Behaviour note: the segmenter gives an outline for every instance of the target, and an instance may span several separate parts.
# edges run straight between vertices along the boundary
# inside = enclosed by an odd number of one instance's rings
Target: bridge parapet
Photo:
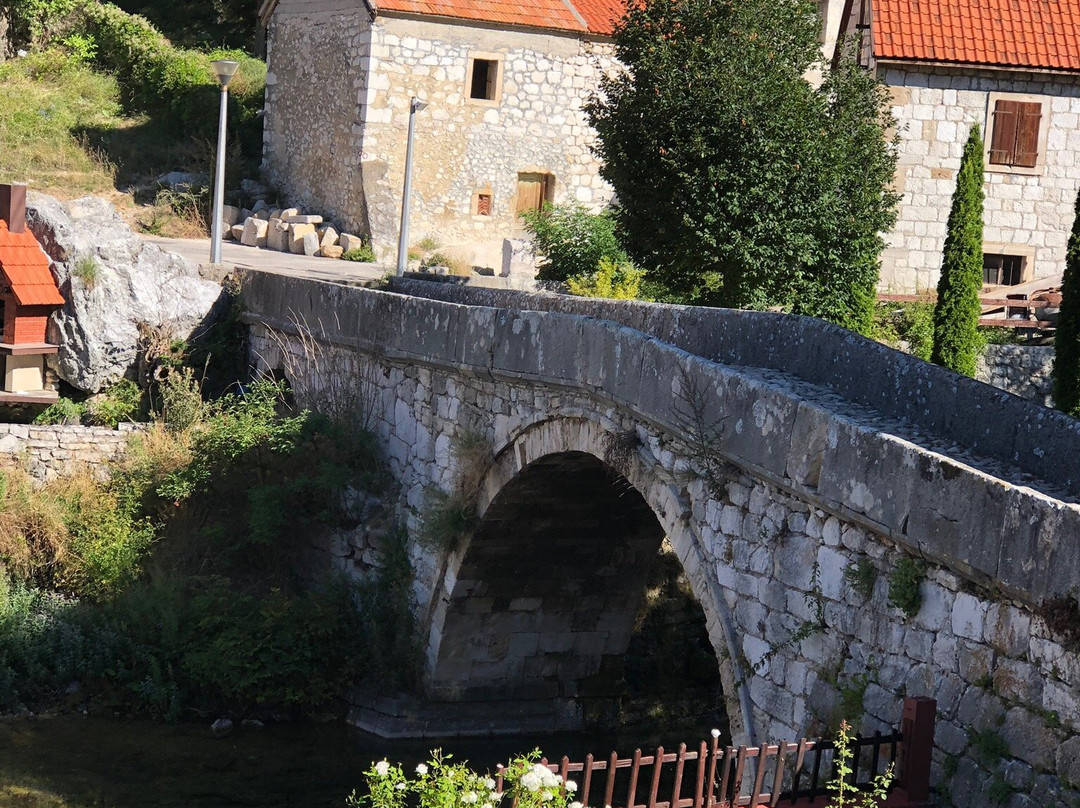
[[[856,522],[983,585],[1035,606],[1049,596],[1070,592],[1080,576],[1080,507],[1070,501],[1079,479],[1080,432],[1075,421],[817,321],[762,313],[720,311],[485,292],[421,284],[419,297],[255,273],[245,282],[246,317],[289,333],[300,321],[326,342],[417,365],[578,391],[619,407],[671,434],[684,433],[688,381],[696,389],[702,422],[720,427],[711,449],[719,457],[828,511]],[[1030,467],[1041,453],[1044,475],[1033,479],[1009,466],[1009,457]],[[526,310],[477,305],[489,295],[498,303],[520,303]],[[576,308],[587,314],[538,309]],[[471,301],[453,304],[437,296]],[[880,401],[884,413],[864,400]],[[418,281],[398,286],[413,291]],[[959,441],[970,431],[970,444]]]

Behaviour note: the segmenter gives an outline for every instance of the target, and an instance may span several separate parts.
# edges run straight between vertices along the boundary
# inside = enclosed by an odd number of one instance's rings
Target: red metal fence
[[[672,753],[659,746],[653,754],[643,754],[639,748],[631,758],[587,756],[583,762],[572,762],[565,756],[556,764],[543,759],[542,763],[565,779],[574,779],[580,786],[575,798],[584,805],[608,808],[735,808],[739,806],[823,805],[828,802],[826,785],[833,777],[834,742],[802,739],[796,743],[780,743],[755,747],[720,747],[718,737],[690,749],[683,743]],[[920,808],[928,805],[930,764],[937,702],[926,698],[905,698],[901,731],[853,739],[850,784],[863,790],[892,763],[894,776],[887,805],[891,808]],[[502,791],[503,779],[500,773],[497,790]]]

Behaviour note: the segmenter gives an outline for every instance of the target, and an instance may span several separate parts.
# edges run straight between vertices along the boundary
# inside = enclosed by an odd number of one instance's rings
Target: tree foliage
[[[632,8],[616,30],[616,54],[626,70],[603,79],[600,94],[587,107],[604,164],[601,172],[617,192],[619,203],[615,213],[627,250],[668,300],[756,308],[779,305],[793,311],[821,316],[863,331],[869,329],[883,233],[893,226],[898,198],[888,187],[895,169],[895,145],[885,133],[893,123],[885,90],[854,62],[854,46],[818,88],[805,80],[808,70],[822,69],[815,4],[801,0],[644,0]]]
[[[931,358],[933,362],[970,377],[975,375],[977,358],[984,345],[978,330],[980,311],[979,295],[983,277],[982,259],[983,217],[984,145],[978,124],[973,124],[965,145],[950,212],[934,315],[934,344]]]
[[[1053,367],[1054,403],[1056,408],[1074,417],[1080,417],[1080,195],[1078,195],[1075,208],[1076,214],[1068,245],[1062,288],[1062,298],[1058,322],[1054,340],[1055,356]]]

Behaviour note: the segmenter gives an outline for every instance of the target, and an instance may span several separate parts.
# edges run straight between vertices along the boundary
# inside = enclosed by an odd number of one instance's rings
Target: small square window
[[[492,216],[492,194],[488,193],[479,193],[476,197],[476,202],[475,211],[476,215],[485,216]]]
[[[983,254],[983,284],[990,286],[1009,286],[1018,285],[1023,282],[1024,256],[997,254]]]
[[[472,60],[472,67],[469,94],[470,99],[493,101],[497,100],[498,86],[499,61],[494,59],[485,59],[477,58]]]

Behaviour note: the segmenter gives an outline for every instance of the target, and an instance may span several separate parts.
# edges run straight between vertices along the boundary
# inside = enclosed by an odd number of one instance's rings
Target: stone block
[[[340,246],[330,245],[332,246],[323,246],[320,251],[320,254],[324,257],[332,259],[340,259],[344,251]]]
[[[1028,763],[1035,768],[1043,771],[1052,770],[1056,767],[1055,753],[1060,740],[1058,733],[1047,727],[1042,717],[1036,715],[1021,707],[1016,707],[1008,711],[1001,729],[1001,735],[1008,745],[1011,755]]]
[[[364,240],[358,236],[346,233],[341,233],[339,236],[339,244],[345,252],[362,247],[364,243]]]
[[[266,209],[253,213],[253,218],[268,221],[270,217],[270,211]]]
[[[320,240],[320,247],[337,246],[339,237],[338,232],[331,226],[327,225],[317,230]]]
[[[317,233],[313,232],[303,234],[302,241],[303,254],[307,256],[315,256],[319,253],[320,247]]]
[[[1080,735],[1074,735],[1059,746],[1056,753],[1056,764],[1058,776],[1069,785],[1075,788],[1080,788]]]
[[[244,224],[237,224],[232,226],[229,231],[230,235],[233,240],[240,241],[243,235],[244,229]]]
[[[225,224],[230,227],[240,222],[240,210],[238,207],[229,205],[223,205],[222,210],[222,218]]]
[[[268,211],[269,207],[265,200],[259,198],[254,204],[252,208],[252,213],[256,215],[263,211]]]
[[[317,225],[323,223],[323,217],[318,215],[303,215],[297,214],[286,216],[284,211],[281,216],[285,221],[291,224],[304,224]]]
[[[268,223],[267,244],[267,248],[276,251],[287,252],[289,249],[289,226],[278,218],[271,218]]]
[[[315,232],[315,227],[311,224],[289,224],[289,251],[294,254],[304,254],[304,237],[309,234],[314,236]]]
[[[982,641],[988,608],[988,604],[980,599],[966,593],[961,592],[956,594],[952,611],[952,623],[953,633],[958,636],[977,641]]]
[[[289,208],[286,208],[279,211],[279,218],[287,221],[290,217],[299,215],[299,209],[293,207]]]
[[[265,247],[267,243],[267,236],[269,223],[264,219],[250,218],[245,221],[240,241],[246,246]]]

